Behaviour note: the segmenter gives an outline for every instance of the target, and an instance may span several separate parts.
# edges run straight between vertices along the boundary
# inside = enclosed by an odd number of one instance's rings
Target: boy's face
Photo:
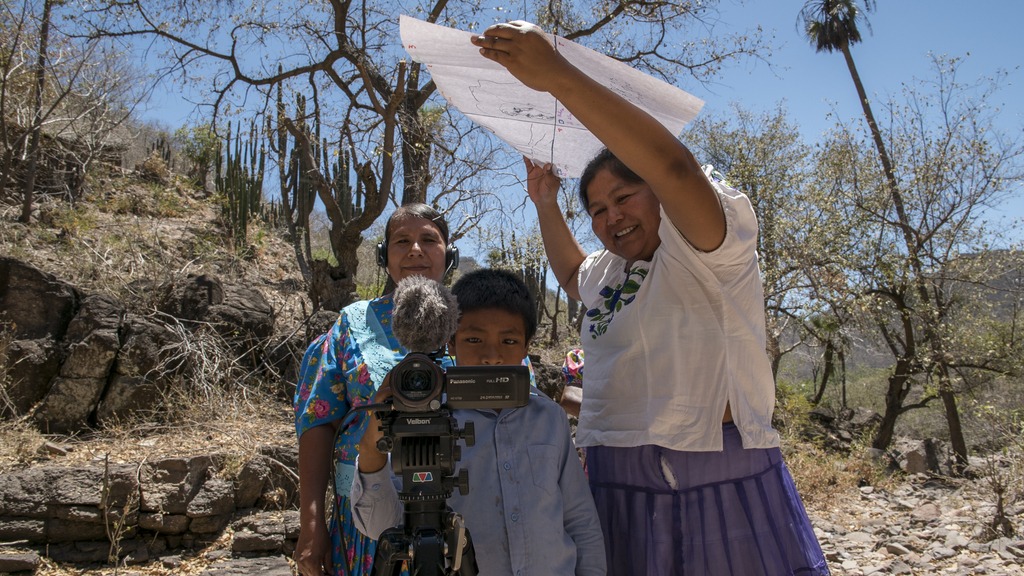
[[[528,345],[524,320],[520,315],[499,309],[481,309],[462,313],[455,333],[450,344],[450,350],[456,359],[456,363],[461,366],[484,365],[520,365],[527,354]]]

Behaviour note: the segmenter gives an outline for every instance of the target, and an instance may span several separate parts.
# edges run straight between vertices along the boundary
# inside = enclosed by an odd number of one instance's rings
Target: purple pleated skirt
[[[723,426],[723,452],[681,452],[650,445],[630,448],[588,447],[586,451],[589,480],[605,536],[609,576],[740,576],[829,575],[827,564],[794,483],[778,449],[743,449],[738,429],[730,423]]]

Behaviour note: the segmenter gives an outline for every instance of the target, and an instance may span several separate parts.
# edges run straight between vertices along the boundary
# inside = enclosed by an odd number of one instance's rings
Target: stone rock
[[[0,541],[26,541],[32,543],[41,543],[46,542],[46,524],[45,520],[14,517],[8,517],[0,516]]]
[[[20,416],[28,413],[31,408],[46,396],[52,381],[59,371],[64,352],[51,337],[32,340],[13,340],[7,348],[7,364],[6,368],[8,380],[6,392],[10,402],[0,405],[0,418],[6,418]]]
[[[33,409],[32,420],[41,432],[70,434],[156,404],[162,392],[180,382],[180,362],[173,358],[178,335],[154,320],[126,316],[124,307],[108,295],[83,293],[72,286],[15,259],[0,256],[0,308],[4,319],[16,328],[1,369],[9,376],[5,401],[0,408],[0,418],[20,417]],[[149,287],[168,313],[197,327],[213,327],[239,354],[239,359],[260,370],[267,370],[266,341],[274,332],[275,312],[261,293],[251,287],[225,284],[213,276],[194,276],[174,287]],[[272,362],[284,362],[294,369],[302,350],[297,347]]]
[[[191,501],[187,504],[186,513],[192,519],[205,517],[230,515],[234,508],[234,493],[233,484],[225,479],[214,478],[205,482]]]
[[[185,515],[191,501],[199,491],[213,462],[210,457],[174,458],[166,459],[144,465],[141,470],[142,486],[140,510],[144,512]]]
[[[97,409],[96,420],[100,423],[126,416],[139,409],[151,410],[160,403],[162,395],[168,388],[179,380],[179,374],[183,364],[181,360],[175,358],[175,352],[180,348],[181,338],[168,327],[145,319],[129,315],[126,324],[124,344],[118,354],[109,385]]]
[[[255,506],[265,509],[285,509],[294,507],[298,505],[298,479],[296,473],[298,469],[298,452],[297,443],[286,446],[265,446],[260,449],[260,454],[267,463],[271,473]]]
[[[881,422],[882,418],[877,412],[866,408],[858,407],[853,410],[847,424],[856,430],[861,430],[875,426]]]
[[[539,356],[532,356],[531,361],[534,367],[535,384],[538,389],[550,398],[557,401],[561,398],[562,393],[565,386],[565,380],[561,371],[561,367],[553,365],[542,363]]]
[[[84,541],[80,542],[67,542],[48,546],[47,551],[48,557],[56,562],[82,564],[106,562],[110,556],[111,547],[109,542],[93,542]]]
[[[0,552],[0,574],[10,574],[20,572],[36,571],[41,562],[40,556],[34,552]]]
[[[837,417],[834,411],[829,407],[818,403],[809,413],[809,417],[827,425],[831,424],[835,421]]]
[[[106,295],[91,295],[84,298],[77,314],[68,327],[69,352],[49,390],[34,414],[34,419],[42,430],[54,433],[68,433],[77,431],[87,426],[106,386],[110,369],[121,345],[120,330],[125,310],[115,301]]]
[[[939,520],[941,516],[941,512],[938,506],[934,503],[928,503],[919,507],[912,512],[911,516],[914,521],[930,524]]]
[[[56,543],[69,542],[76,542],[94,540],[107,540],[107,529],[105,524],[101,522],[80,522],[57,519],[51,519],[46,521],[47,541]]]
[[[220,335],[240,349],[252,344],[253,340],[266,338],[272,335],[275,315],[273,309],[260,292],[250,287],[224,284],[220,278],[212,275],[190,275],[187,279],[172,286],[166,300],[159,305],[161,310],[177,318],[211,325]]]
[[[893,450],[894,454],[893,459],[903,471],[909,474],[918,474],[941,473],[940,463],[949,459],[944,443],[937,439],[931,438],[920,440],[914,440],[907,438],[898,438],[894,443]]]
[[[199,576],[250,576],[256,574],[263,576],[292,576],[292,569],[287,559],[282,556],[273,556],[265,558],[236,559],[212,565],[203,572]]]
[[[192,518],[189,527],[190,533],[204,535],[209,534],[218,533],[228,526],[231,520],[230,514],[215,516],[205,516]]]
[[[16,340],[62,339],[77,308],[81,295],[73,286],[18,260],[0,255],[0,310],[4,310],[4,320],[15,325],[14,336]]]
[[[235,507],[241,509],[253,507],[263,493],[264,487],[267,483],[271,475],[269,463],[264,457],[257,455],[244,464],[235,481]]]
[[[234,534],[232,540],[232,551],[236,553],[269,552],[267,551],[281,551],[284,542],[284,538],[283,534],[265,534],[246,531],[241,531]]]
[[[907,555],[912,552],[904,546],[898,543],[894,542],[890,542],[885,545],[886,550],[892,554],[898,556],[902,556]]]
[[[138,522],[139,528],[162,534],[183,534],[188,528],[190,520],[186,515],[182,514],[140,513]]]

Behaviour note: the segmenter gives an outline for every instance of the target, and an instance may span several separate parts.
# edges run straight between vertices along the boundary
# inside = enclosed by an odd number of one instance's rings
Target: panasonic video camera
[[[391,383],[395,411],[420,412],[436,411],[443,406],[449,409],[508,408],[525,406],[528,400],[530,388],[529,369],[523,366],[458,366],[445,369],[426,354],[412,352],[391,371]]]

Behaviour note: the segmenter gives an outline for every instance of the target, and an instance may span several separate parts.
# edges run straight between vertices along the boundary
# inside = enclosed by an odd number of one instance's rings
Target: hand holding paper
[[[688,93],[575,43],[540,32],[527,23],[509,23],[490,28],[486,36],[497,38],[474,46],[476,35],[401,16],[400,25],[403,44],[413,59],[426,65],[441,94],[471,120],[486,128],[538,165],[552,163],[559,177],[578,177],[587,163],[602,147],[602,143],[559,102],[547,92],[551,84],[563,79],[563,66],[573,66],[643,110],[676,135],[699,111],[703,102]],[[502,52],[496,57],[513,59],[509,69],[481,55],[478,47]],[[546,91],[538,91],[523,84],[514,74],[529,78],[532,85]],[[554,53],[544,54],[545,47],[536,41],[544,39]]]
[[[499,63],[511,74],[529,88],[541,92],[551,92],[559,79],[564,79],[572,66],[555,48],[554,37],[545,33],[536,25],[522,21],[515,21],[504,24],[498,24],[488,28],[484,35],[472,37],[473,44],[480,48],[481,55]]]

